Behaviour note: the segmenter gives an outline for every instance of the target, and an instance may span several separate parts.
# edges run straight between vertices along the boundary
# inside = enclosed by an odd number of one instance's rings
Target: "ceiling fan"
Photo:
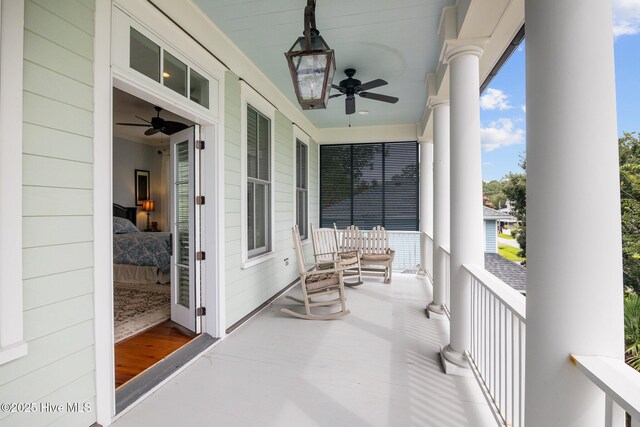
[[[357,73],[355,69],[349,68],[344,71],[347,76],[347,79],[341,81],[339,85],[332,85],[333,88],[338,90],[341,93],[331,95],[330,98],[335,98],[346,94],[345,109],[347,116],[356,112],[355,104],[355,95],[368,99],[390,103],[396,103],[400,98],[375,93],[367,92],[367,90],[383,86],[388,84],[385,80],[377,79],[371,81],[363,84],[360,80],[352,78]]]
[[[155,106],[154,108],[157,113],[157,117],[152,117],[150,121],[144,119],[138,116],[134,116],[147,123],[144,124],[140,123],[115,123],[119,125],[131,126],[148,127],[148,129],[143,133],[148,136],[153,135],[159,132],[167,135],[171,135],[188,127],[188,125],[183,123],[173,121],[165,120],[160,117],[161,107]]]

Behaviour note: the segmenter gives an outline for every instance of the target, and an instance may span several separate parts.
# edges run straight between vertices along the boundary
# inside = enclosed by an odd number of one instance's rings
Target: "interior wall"
[[[159,149],[149,145],[114,137],[113,144],[113,202],[126,207],[135,207],[135,169],[148,170],[150,174],[150,194],[155,203],[155,210],[151,214],[150,221],[157,221],[160,229],[164,232],[166,227],[159,218],[162,207],[161,186],[162,188],[161,175],[162,155],[158,153]],[[141,229],[146,228],[146,214],[139,209],[136,226]]]

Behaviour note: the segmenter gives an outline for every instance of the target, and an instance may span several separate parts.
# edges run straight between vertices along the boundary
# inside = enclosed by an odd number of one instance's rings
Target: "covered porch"
[[[502,2],[502,15],[476,1],[443,7],[434,37],[438,59],[420,85],[425,91],[424,113],[418,122],[405,123],[371,119],[360,126],[344,128],[319,120],[307,136],[320,145],[419,142],[420,257],[421,282],[416,276],[396,276],[390,287],[374,281],[348,292],[350,316],[335,322],[306,322],[281,316],[282,297],[118,420],[115,425],[183,424],[190,422],[237,425],[492,425],[619,425],[626,411],[639,423],[638,374],[623,364],[619,190],[611,20],[608,1],[564,1],[561,11],[555,1]],[[525,12],[527,24],[527,118],[528,288],[527,299],[485,270],[483,245],[479,92],[524,29]],[[272,222],[277,226],[281,254],[290,249],[291,206],[273,210]],[[554,226],[557,210],[578,213],[565,231],[572,239],[561,252]],[[281,129],[308,123],[272,92],[270,84],[259,81],[264,93],[292,117],[280,122]],[[190,21],[168,2],[158,2],[178,23]],[[322,163],[308,175],[322,194]],[[227,290],[246,286],[239,273]],[[274,183],[293,187],[281,172]],[[593,193],[600,196],[598,209],[593,209]],[[574,14],[578,19],[558,20],[564,14]],[[274,83],[288,79],[274,72]],[[255,279],[256,290],[269,280]],[[599,220],[611,227],[592,228]],[[414,92],[404,97],[419,103]],[[260,70],[270,76],[269,62]],[[281,272],[283,267],[272,264],[272,271]],[[308,193],[315,206],[318,196]]]
[[[117,420],[115,426],[198,425],[284,426],[331,425],[336,426],[395,425],[450,426],[479,426],[496,424],[475,378],[447,375],[442,371],[439,354],[440,348],[448,342],[448,321],[444,319],[425,319],[424,307],[431,299],[431,285],[412,274],[396,273],[390,286],[382,283],[382,278],[365,277],[365,284],[346,290],[351,314],[337,321],[303,321],[283,315],[279,309],[291,303],[283,295],[205,354],[180,374]],[[289,291],[293,296],[301,291],[295,287]]]

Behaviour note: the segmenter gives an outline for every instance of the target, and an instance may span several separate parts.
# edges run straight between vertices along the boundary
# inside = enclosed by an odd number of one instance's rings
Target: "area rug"
[[[170,318],[170,285],[122,283],[114,282],[114,337],[116,343],[164,321]]]

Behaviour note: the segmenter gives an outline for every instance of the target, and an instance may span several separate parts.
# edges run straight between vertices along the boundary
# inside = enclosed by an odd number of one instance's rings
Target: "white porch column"
[[[450,108],[448,99],[430,99],[429,106],[433,110],[434,142],[434,180],[433,249],[433,301],[426,307],[430,312],[439,314],[443,313],[443,306],[445,302],[445,274],[444,253],[438,248],[450,245]]]
[[[623,358],[622,263],[614,64],[611,7],[610,0],[537,0],[526,2],[527,57],[526,61],[527,127],[527,289],[526,364],[526,424],[530,426],[601,426],[604,419],[604,397],[568,360],[569,353]],[[559,222],[558,213],[570,213],[568,221]]]
[[[426,243],[426,237],[423,233],[427,233],[433,236],[433,148],[433,141],[430,140],[420,141],[420,169],[419,173],[420,185],[420,195],[419,199],[420,207],[420,233],[421,257],[419,275],[426,275],[427,258]]]
[[[450,172],[451,198],[451,257],[450,294],[451,300],[450,315],[450,344],[443,349],[445,368],[450,373],[450,362],[459,367],[468,368],[464,352],[470,348],[470,314],[471,300],[469,279],[461,267],[465,264],[484,266],[482,190],[479,97],[479,58],[484,50],[477,43],[453,46],[447,53],[450,69],[451,168]]]

